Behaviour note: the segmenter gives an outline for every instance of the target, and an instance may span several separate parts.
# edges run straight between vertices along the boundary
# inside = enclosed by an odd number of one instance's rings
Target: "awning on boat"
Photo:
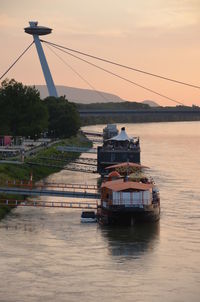
[[[118,180],[116,180],[104,182],[102,183],[101,188],[107,188],[113,191],[118,191],[131,190],[136,190],[145,191],[150,189],[153,188],[153,184],[149,183],[145,183],[129,181],[125,181],[122,179]]]
[[[148,178],[145,176],[146,175],[142,173],[141,170],[139,170],[134,172],[130,174],[128,175],[130,176],[128,176],[131,181],[135,181],[136,182],[142,180],[140,179]]]
[[[121,178],[121,176],[117,171],[113,171],[109,173],[108,178]]]
[[[129,162],[124,162],[122,163],[121,163],[114,165],[106,167],[105,169],[110,169],[115,168],[113,169],[120,168],[129,168],[129,167],[141,169],[144,168],[149,168],[149,167],[135,163]]]
[[[125,127],[121,128],[121,130],[120,134],[119,134],[116,136],[109,139],[107,140],[122,141],[130,141],[131,139],[127,134],[125,130]]]

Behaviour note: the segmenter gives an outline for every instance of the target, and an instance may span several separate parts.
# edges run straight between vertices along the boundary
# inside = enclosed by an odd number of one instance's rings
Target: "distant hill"
[[[72,102],[79,103],[87,104],[90,103],[96,103],[115,102],[121,102],[125,101],[116,95],[100,91],[97,91],[86,89],[77,88],[64,86],[58,86],[60,85],[56,86],[57,90],[59,96],[66,96],[66,99]],[[47,87],[44,85],[35,85],[36,89],[40,90],[40,95],[41,99],[47,98],[48,94]]]
[[[82,104],[103,103],[118,103],[127,102],[127,100],[125,100],[114,94],[104,92],[95,90],[85,89],[78,88],[65,86],[57,85],[56,88],[59,96],[63,96],[65,95],[67,100],[77,103]],[[48,91],[46,85],[35,85],[36,89],[38,89],[39,90],[41,99],[45,99],[48,95]],[[149,100],[145,100],[143,101],[137,102],[137,103],[149,105],[151,107],[159,107],[160,105],[153,101]]]
[[[160,105],[153,101],[149,100],[142,101],[143,104],[146,104],[150,106],[151,107],[159,107]]]

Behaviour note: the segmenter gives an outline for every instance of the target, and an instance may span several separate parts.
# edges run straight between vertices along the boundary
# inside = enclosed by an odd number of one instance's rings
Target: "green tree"
[[[26,86],[12,79],[13,80],[6,80],[1,83],[0,92],[0,134],[8,134],[16,136],[27,136],[34,137],[35,135],[39,136],[48,126],[48,112],[45,104],[41,101],[39,92],[33,87]]]
[[[70,102],[63,97],[58,98],[52,97],[48,97],[43,101],[45,102],[48,109],[49,115],[49,132],[57,137],[69,137],[77,134],[77,132],[80,127],[80,117],[75,104]]]

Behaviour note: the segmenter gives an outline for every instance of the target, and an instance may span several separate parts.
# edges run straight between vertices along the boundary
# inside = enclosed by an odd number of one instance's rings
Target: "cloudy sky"
[[[90,0],[37,0],[33,1],[27,0],[0,0],[0,31],[1,45],[0,76],[14,60],[32,41],[32,37],[24,33],[23,27],[28,26],[28,21],[37,20],[39,24],[53,28],[52,34],[43,38],[49,41],[111,60],[140,69],[200,86],[200,41],[199,37],[200,29],[200,0]],[[82,88],[91,88],[70,69],[70,66],[74,69],[96,89],[116,94],[122,98],[130,101],[153,100],[162,105],[174,105],[176,104],[152,93],[118,79],[67,55],[56,51],[64,59],[66,65],[44,45],[45,51],[54,80],[56,84]],[[116,67],[99,62],[91,61],[97,64],[133,81],[185,104],[190,105],[195,104],[200,106],[200,90],[182,86]],[[34,45],[7,75],[8,78],[13,78],[25,84],[45,84],[44,79]]]

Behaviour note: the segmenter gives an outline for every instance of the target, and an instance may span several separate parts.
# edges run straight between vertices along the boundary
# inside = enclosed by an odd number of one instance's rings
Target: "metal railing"
[[[62,208],[66,208],[85,209],[97,209],[98,202],[67,202],[69,201],[64,202],[50,201],[30,200],[30,201],[7,199],[0,199],[0,205],[8,206],[13,207],[21,206],[24,207],[45,207]]]

